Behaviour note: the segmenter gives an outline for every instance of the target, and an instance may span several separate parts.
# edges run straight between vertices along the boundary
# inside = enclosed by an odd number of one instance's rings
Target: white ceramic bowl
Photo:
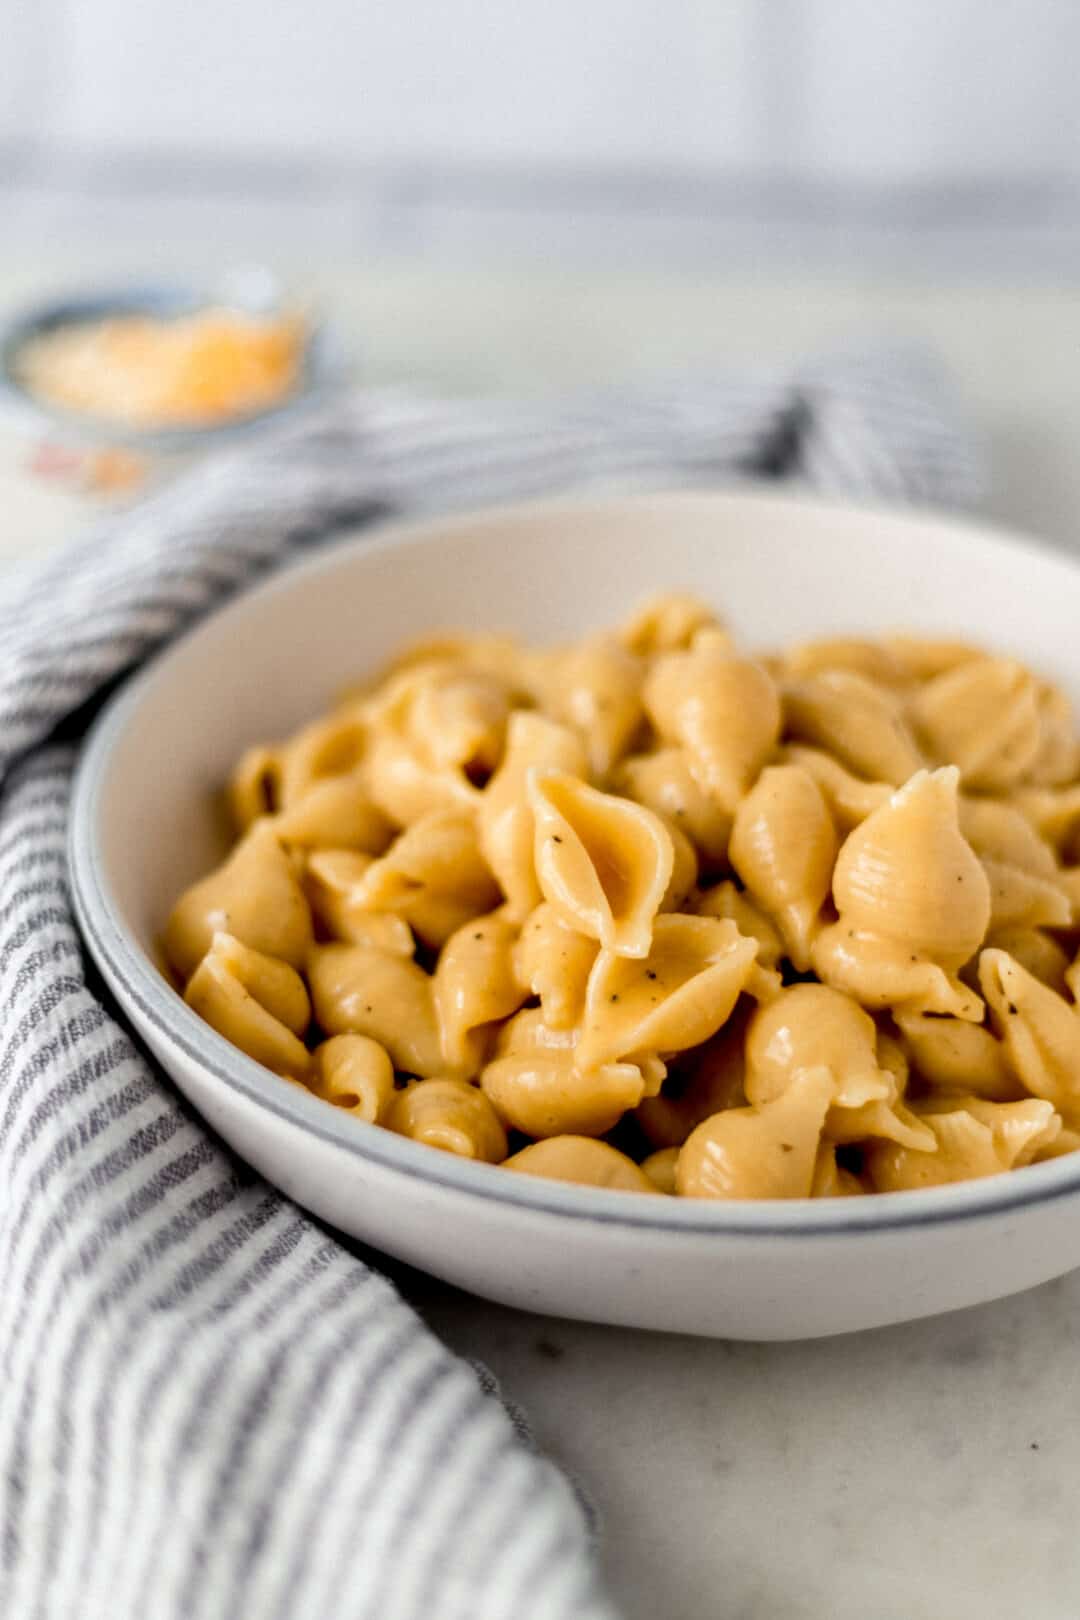
[[[713,598],[747,644],[765,646],[796,636],[903,626],[977,636],[1032,662],[1079,695],[1080,570],[1062,558],[970,523],[741,493],[539,504],[393,529],[335,545],[227,606],[174,645],[119,694],[96,725],[81,762],[72,820],[71,861],[74,898],[89,947],[124,1010],[181,1089],[232,1147],[299,1203],[346,1232],[476,1293],[524,1308],[605,1322],[755,1340],[825,1335],[932,1314],[1021,1290],[1080,1265],[1080,1154],[1002,1177],[936,1190],[851,1200],[721,1204],[606,1192],[521,1176],[455,1158],[354,1120],[261,1069],[206,1026],[158,975],[152,956],[154,938],[178,892],[222,852],[211,796],[245,744],[282,734],[320,711],[344,682],[385,658],[402,640],[439,627],[502,628],[541,640],[572,636],[615,620],[651,591],[686,586]]]

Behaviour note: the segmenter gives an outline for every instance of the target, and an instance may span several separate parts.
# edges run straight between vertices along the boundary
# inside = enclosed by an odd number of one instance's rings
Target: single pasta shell
[[[906,723],[898,697],[861,675],[848,670],[831,670],[784,685],[784,711],[786,730],[794,738],[828,751],[850,770],[868,780],[896,785],[908,780],[925,762]]]
[[[602,634],[553,653],[544,661],[546,706],[580,735],[586,747],[591,773],[604,778],[629,750],[645,719],[640,695],[644,673],[644,663],[616,638]]]
[[[991,929],[996,930],[1015,928],[1067,927],[1072,919],[1073,909],[1071,901],[1056,878],[1043,877],[1005,863],[984,859],[982,864],[990,886],[991,900]]]
[[[981,1025],[949,1017],[931,1016],[899,1009],[894,1015],[905,1049],[918,1076],[937,1090],[955,1096],[976,1093],[992,1101],[1014,1100],[1023,1095],[1022,1090],[1010,1067],[1004,1048],[989,1029]]]
[[[641,1162],[641,1170],[651,1180],[658,1191],[667,1195],[676,1195],[676,1173],[679,1150],[676,1146],[657,1150]]]
[[[599,941],[606,950],[636,958],[647,956],[650,947],[653,921],[671,882],[675,851],[667,828],[660,818],[642,806],[602,792],[563,772],[533,772],[529,776],[529,797],[535,820],[535,866],[542,893],[568,926]]]
[[[732,812],[773,751],[780,735],[780,700],[774,680],[758,663],[730,656],[719,643],[706,639],[685,652],[673,653],[657,660],[644,686],[645,705],[657,730],[667,741],[685,746],[697,779],[724,809]]]
[[[430,1146],[464,1157],[494,1164],[505,1159],[507,1148],[505,1133],[489,1101],[478,1088],[460,1079],[433,1077],[409,1086],[395,1095],[385,1114],[384,1123],[388,1129]]]
[[[958,640],[894,634],[883,638],[881,644],[895,661],[909,680],[922,683],[972,660],[976,660],[984,656],[979,648]]]
[[[1053,847],[1035,828],[1019,806],[995,800],[979,799],[961,795],[958,801],[958,824],[963,835],[980,858],[1017,868],[1029,874],[1054,879],[1058,870]]]
[[[374,912],[366,908],[357,898],[362,880],[374,857],[353,850],[325,849],[308,854],[303,875],[303,885],[314,915],[326,934],[339,941],[369,946],[408,958],[414,956],[415,944],[411,929],[403,917],[393,913]]]
[[[996,1150],[991,1130],[965,1110],[959,1109],[926,1120],[936,1145],[929,1151],[884,1141],[872,1143],[864,1152],[864,1172],[875,1193],[917,1190],[1001,1174],[1005,1168]]]
[[[1007,953],[1036,978],[1064,997],[1070,988],[1075,1001],[1077,988],[1070,976],[1069,958],[1058,941],[1041,928],[1021,926],[1012,928],[992,929],[986,940],[986,947],[1000,949]]]
[[[311,1089],[321,1098],[371,1124],[381,1123],[395,1095],[393,1066],[388,1054],[379,1043],[361,1035],[342,1034],[322,1042],[313,1052],[313,1070],[309,1082]]]
[[[227,805],[237,831],[242,836],[257,819],[273,814],[277,810],[280,796],[280,761],[278,751],[263,745],[257,745],[247,750],[230,776],[226,790]]]
[[[730,847],[732,865],[756,901],[775,918],[795,967],[802,972],[809,966],[810,947],[830,885],[838,850],[837,836],[821,790],[811,776],[797,765],[768,766],[740,804],[735,815]]]
[[[1019,1168],[1032,1162],[1036,1155],[1056,1141],[1063,1124],[1048,1100],[1029,1098],[1006,1102],[996,1102],[977,1095],[967,1095],[954,1098],[926,1098],[919,1105],[919,1111],[925,1120],[960,1107],[991,1130],[997,1156],[1005,1169]]]
[[[277,835],[284,843],[309,848],[351,849],[375,855],[381,855],[391,843],[394,828],[384,814],[371,802],[364,780],[359,773],[318,779],[285,810],[275,816],[273,824]]]
[[[313,722],[276,750],[278,762],[278,792],[279,808],[289,810],[318,780],[350,773],[356,770],[367,752],[367,727],[361,719],[344,712],[337,712]]]
[[[877,1057],[877,1030],[872,1018],[849,996],[822,984],[803,984],[786,987],[775,1000],[755,1012],[747,1029],[745,1090],[749,1103],[760,1106],[784,1093],[795,1074],[823,1066],[832,1076],[835,1084],[834,1101],[852,1107],[893,1094],[892,1074],[879,1068]]]
[[[253,949],[301,968],[312,941],[311,914],[293,865],[276,835],[271,819],[257,821],[221,866],[183,893],[170,915],[163,936],[163,949],[170,964],[185,981],[208,951],[215,933],[225,931]]]
[[[747,982],[756,956],[757,942],[740,935],[735,924],[728,920],[665,914],[656,919],[650,953],[640,961],[601,951],[590,976],[577,1061],[583,1070],[622,1058],[637,1060],[637,1055],[674,1052],[702,1044],[726,1022]]]
[[[1072,706],[1066,695],[1055,687],[1045,684],[1040,686],[1039,708],[1040,716],[1040,743],[1038,752],[1027,772],[1028,780],[1035,784],[1051,786],[1072,782],[1080,772],[1080,748]]]
[[[539,996],[545,1021],[554,1029],[565,1030],[577,1025],[583,1013],[588,977],[599,950],[598,942],[567,927],[554,907],[544,902],[524,921],[514,954],[514,969],[518,982],[526,993]]]
[[[515,916],[523,917],[540,903],[541,895],[534,868],[534,816],[527,797],[527,773],[534,768],[552,768],[583,777],[587,768],[584,744],[574,732],[533,711],[517,711],[510,716],[503,759],[482,794],[478,818],[480,848],[501,887]]]
[[[482,795],[461,769],[449,768],[436,769],[423,760],[411,742],[394,729],[375,729],[365,763],[365,775],[371,799],[392,822],[407,828],[437,810],[476,810]]]
[[[287,963],[261,955],[221,932],[215,936],[210,950],[191,976],[184,996],[188,1004],[212,1027],[243,1052],[276,1073],[301,1079],[309,1067],[310,1057],[300,1037],[309,1022],[310,1006],[302,979]]]
[[[367,946],[332,943],[314,947],[309,955],[308,978],[316,1019],[328,1035],[352,1033],[366,1035],[386,1047],[398,1071],[429,1077],[445,1074],[445,1063],[433,1001],[431,980],[414,961]]]
[[[434,769],[455,768],[470,772],[492,773],[502,755],[511,697],[503,681],[483,671],[459,671],[449,679],[433,679],[418,689],[409,712],[408,731],[421,754]]]
[[[975,953],[987,931],[991,911],[990,886],[979,860],[959,830],[957,814],[958,770],[948,767],[932,772],[920,771],[883,806],[849,834],[840,851],[833,878],[833,894],[844,926],[892,940],[947,967],[957,968]]]
[[[682,1196],[719,1199],[810,1197],[821,1136],[834,1088],[832,1077],[822,1068],[801,1073],[779,1098],[758,1108],[737,1108],[714,1115],[698,1126],[681,1148],[676,1173],[677,1192]]]
[[[1050,1102],[1062,1114],[1067,1125],[1080,1124],[1080,1019],[1074,1006],[1038,980],[1002,950],[985,949],[979,958],[979,979],[996,1030],[1004,1046],[1011,1068],[1028,1092]]]
[[[575,1069],[573,1052],[566,1055],[522,1054],[500,1058],[485,1067],[481,1075],[481,1087],[504,1124],[538,1140],[566,1134],[597,1137],[612,1129],[626,1111],[637,1106],[645,1092],[641,1071],[631,1064],[605,1065],[583,1075]]]
[[[858,674],[884,687],[903,687],[910,679],[897,659],[882,642],[849,637],[833,637],[816,639],[795,645],[784,655],[784,669],[790,676],[799,677],[840,670]]]
[[[692,840],[703,860],[714,866],[726,861],[732,817],[701,784],[693,773],[685,749],[668,746],[650,754],[635,756],[623,761],[614,779],[615,789],[679,826]]]
[[[937,760],[957,764],[967,786],[981,791],[1000,792],[1021,780],[1037,759],[1041,742],[1038,682],[1022,665],[1007,659],[981,658],[969,661],[927,683],[912,702],[913,722],[926,747]]]
[[[673,854],[673,866],[671,878],[662,900],[660,909],[665,912],[681,911],[686,904],[698,880],[698,859],[692,843],[676,822],[663,818],[672,842]]]
[[[513,970],[513,955],[518,929],[498,915],[472,919],[451,936],[443,948],[431,983],[445,1060],[451,1069],[475,1072],[483,1058],[485,1026],[497,1024],[517,1011],[526,995]]]
[[[714,609],[691,593],[672,592],[659,595],[648,600],[619,628],[619,640],[634,654],[643,657],[684,649],[690,646],[696,633],[707,628],[723,633]]]
[[[648,1176],[627,1156],[603,1142],[574,1135],[564,1135],[531,1144],[503,1162],[503,1168],[514,1172],[608,1189],[656,1194],[658,1190]]]
[[[463,811],[434,811],[401,833],[386,854],[368,866],[357,886],[356,902],[374,910],[407,910],[410,903],[418,898],[418,891],[447,895],[471,908],[474,914],[494,908],[501,896],[478,846],[475,816]]]
[[[1003,1105],[972,1097],[931,1102],[921,1108],[923,1121],[936,1139],[933,1151],[918,1150],[892,1143],[873,1144],[865,1155],[864,1166],[876,1192],[914,1190],[997,1175],[1031,1161],[1042,1147],[1053,1144],[1062,1124],[1048,1103],[1031,1100]]]
[[[216,933],[213,938],[210,955],[224,966],[256,999],[263,1007],[297,1036],[303,1036],[311,1020],[311,1005],[307,989],[299,973],[286,962],[255,950],[230,934]]]
[[[981,860],[991,886],[991,928],[995,930],[1018,927],[1067,926],[1072,914],[1071,902],[1061,886],[1055,853],[1018,808],[1005,803],[961,797],[959,804],[959,823],[962,833]]]

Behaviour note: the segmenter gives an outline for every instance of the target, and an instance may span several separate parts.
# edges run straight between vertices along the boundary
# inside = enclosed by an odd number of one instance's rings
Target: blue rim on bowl
[[[115,419],[53,405],[28,389],[19,374],[19,355],[30,340],[68,325],[93,322],[120,315],[146,315],[169,319],[211,307],[225,307],[242,313],[265,315],[281,308],[280,299],[269,291],[275,286],[269,276],[262,275],[228,279],[217,287],[154,282],[117,286],[56,297],[19,312],[0,327],[0,392],[43,427],[50,427],[76,442],[115,444],[162,453],[192,450],[245,435],[265,423],[295,413],[319,399],[342,377],[341,357],[332,333],[321,320],[308,321],[298,382],[279,402],[254,412],[222,420],[173,428],[139,428]]]
[[[970,1221],[1075,1195],[1080,1179],[1080,1163],[1067,1156],[1020,1172],[919,1191],[878,1194],[868,1199],[817,1200],[811,1213],[804,1201],[767,1200],[730,1203],[647,1197],[508,1173],[497,1167],[462,1159],[351,1118],[286,1082],[273,1082],[268,1072],[211,1029],[171,988],[139,944],[105,878],[98,833],[101,800],[113,746],[153,684],[168,678],[172,654],[209,621],[205,619],[160,653],[109,702],[93,726],[82,751],[72,794],[68,841],[69,869],[75,913],[92,955],[112,982],[122,984],[145,1018],[220,1083],[296,1127],[329,1141],[348,1153],[407,1175],[432,1181],[464,1195],[580,1221],[661,1230],[764,1238],[884,1233]],[[368,553],[426,543],[430,523],[393,524],[384,535],[371,531],[293,565],[215,611],[218,622],[242,613],[254,595],[289,592],[298,577],[334,571],[344,549],[362,549]],[[979,526],[980,545],[1001,545],[1014,557],[1022,548],[1014,537]],[[475,529],[504,521],[517,507],[489,508],[470,517]],[[580,507],[581,501],[528,502],[557,518],[564,506]],[[963,535],[973,527],[958,517],[935,517],[939,525]],[[851,507],[814,500],[822,514],[850,512]],[[761,505],[789,506],[790,496],[758,496]],[[859,502],[865,512],[896,516],[887,508]]]

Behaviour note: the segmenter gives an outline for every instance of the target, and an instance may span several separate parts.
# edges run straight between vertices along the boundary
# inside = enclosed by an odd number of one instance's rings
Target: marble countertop
[[[601,1514],[604,1565],[628,1620],[1075,1620],[1080,1611],[1080,1541],[1075,1530],[1080,1474],[1080,1429],[1068,1417],[1080,1392],[1080,1273],[1015,1299],[923,1323],[808,1344],[755,1345],[706,1342],[536,1318],[476,1301],[417,1274],[396,1272],[406,1293],[453,1349],[484,1360],[529,1413],[541,1445],[577,1478]],[[365,265],[309,276],[372,381],[412,382],[452,390],[543,388],[805,352],[837,340],[874,334],[920,340],[941,352],[987,442],[993,476],[990,512],[1060,546],[1080,532],[1080,349],[1076,341],[1076,293],[1070,286],[873,280],[528,273],[509,268],[462,272],[404,264]],[[33,441],[20,421],[0,417],[0,612],[4,561],[55,547],[98,512],[102,501],[30,473]],[[43,282],[40,265],[0,273],[0,308],[33,295]]]

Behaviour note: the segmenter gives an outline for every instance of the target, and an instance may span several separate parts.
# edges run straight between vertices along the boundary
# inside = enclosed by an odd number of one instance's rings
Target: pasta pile
[[[164,956],[189,1005],[247,1055],[338,1108],[431,1146],[524,1173],[613,1188],[714,1199],[836,1197],[923,1188],[1001,1173],[1080,1148],[1080,752],[1065,696],[1019,664],[961,643],[902,637],[814,641],[756,661],[739,653],[709,607],[673,594],[650,603],[619,630],[540,652],[498,636],[449,636],[409,649],[379,678],[286,742],[248,751],[227,788],[239,840],[224,864],[181,896],[164,930]]]

